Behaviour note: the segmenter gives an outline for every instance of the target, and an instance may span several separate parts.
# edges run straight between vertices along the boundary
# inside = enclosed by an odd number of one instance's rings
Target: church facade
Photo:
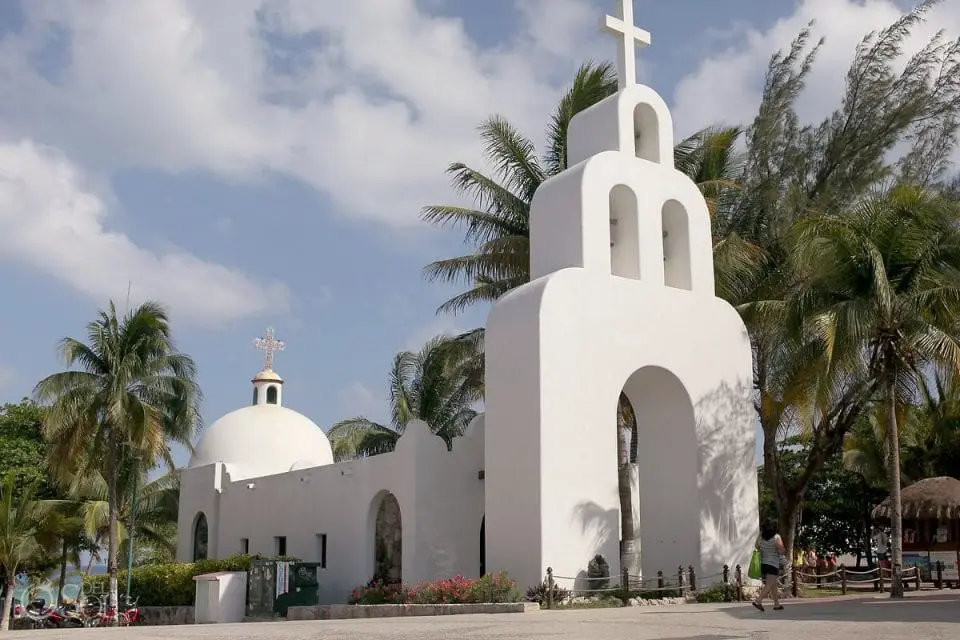
[[[476,418],[464,436],[456,439],[452,451],[420,421],[410,422],[393,453],[334,464],[331,446],[322,429],[301,414],[283,406],[282,379],[269,367],[253,378],[253,403],[226,415],[206,429],[181,477],[177,560],[192,561],[201,558],[221,558],[239,554],[283,555],[321,564],[320,597],[326,603],[344,602],[351,590],[378,575],[387,580],[413,582],[451,575],[479,576],[483,571],[484,482],[483,477],[484,417]]]
[[[395,452],[335,465],[324,433],[306,418],[282,406],[282,380],[272,371],[272,334],[264,339],[269,361],[255,379],[253,405],[224,416],[205,433],[182,477],[179,555],[185,561],[202,554],[222,557],[237,553],[285,554],[324,564],[323,599],[334,602],[376,575],[409,582],[455,575],[478,576],[485,570],[507,570],[523,588],[540,583],[551,566],[564,587],[574,587],[595,554],[603,555],[615,576],[620,574],[620,508],[617,466],[617,405],[621,393],[628,397],[636,415],[639,439],[632,488],[640,565],[625,568],[637,578],[692,565],[704,584],[718,579],[724,565],[748,564],[758,530],[755,414],[752,401],[752,353],[746,329],[736,310],[715,294],[710,219],[706,202],[694,182],[673,167],[673,126],[667,105],[654,90],[635,83],[634,42],[649,43],[649,34],[633,26],[632,0],[620,0],[620,17],[606,17],[605,27],[619,37],[620,91],[574,117],[568,134],[568,169],[541,184],[530,207],[530,281],[499,299],[486,322],[486,410],[450,450],[421,423],[409,424]]]

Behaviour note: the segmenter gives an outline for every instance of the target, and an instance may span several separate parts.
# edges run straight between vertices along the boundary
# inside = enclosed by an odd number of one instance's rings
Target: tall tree
[[[91,477],[101,473],[107,485],[109,605],[116,607],[121,494],[130,488],[121,485],[121,473],[125,466],[134,464],[141,469],[149,469],[161,461],[174,468],[169,443],[176,442],[188,446],[200,427],[199,403],[201,396],[193,360],[175,349],[168,314],[158,303],[146,302],[120,318],[112,301],[87,328],[87,343],[71,338],[62,339],[59,350],[69,370],[44,378],[35,389],[36,398],[52,403],[44,421],[44,430],[51,447],[51,460],[58,462],[58,472],[64,476]]]
[[[5,477],[11,473],[15,474],[17,486],[24,486],[37,483],[40,498],[52,498],[58,492],[48,479],[47,466],[47,447],[42,434],[43,407],[25,398],[21,403],[0,405],[0,477]]]
[[[787,330],[786,309],[803,299],[807,265],[794,258],[797,225],[826,214],[839,218],[859,205],[867,192],[892,177],[939,176],[957,137],[955,124],[960,96],[960,44],[936,37],[902,65],[903,43],[935,1],[924,2],[880,33],[870,33],[859,45],[848,73],[841,105],[820,124],[801,125],[794,108],[820,46],[808,47],[810,29],[804,29],[786,53],[778,53],[771,59],[759,112],[746,134],[747,156],[740,189],[721,202],[714,219],[716,235],[752,249],[756,259],[727,280],[726,295],[744,314],[753,346],[757,408],[764,434],[764,470],[778,505],[781,532],[791,553],[797,515],[807,487],[826,461],[841,448],[844,436],[856,422],[879,383],[867,357],[839,359],[833,354],[833,338],[818,323],[823,317],[812,310]],[[792,477],[783,473],[777,439],[802,432],[812,443],[802,472]],[[808,258],[818,262],[816,226],[807,231]],[[887,158],[898,144],[909,149],[901,162],[891,165]],[[718,280],[724,276],[718,259]]]
[[[49,506],[37,497],[38,483],[34,482],[22,487],[18,487],[15,475],[11,473],[5,477],[0,485],[0,567],[4,576],[4,595],[0,617],[0,631],[8,630],[15,585],[15,579],[18,571],[39,549],[38,537],[43,532],[49,512]]]
[[[902,526],[900,508],[901,480],[899,426],[921,391],[925,367],[935,366],[952,376],[960,374],[960,344],[957,339],[960,313],[960,235],[957,205],[921,187],[901,185],[871,194],[842,215],[824,215],[799,223],[795,257],[799,268],[810,272],[797,312],[811,318],[821,341],[831,349],[833,359],[866,360],[870,378],[875,380],[881,397],[877,408],[885,426],[889,488],[892,501],[891,536],[891,559],[894,565],[902,565]],[[895,579],[891,592],[902,597],[902,585]]]
[[[342,460],[369,456],[393,451],[407,424],[416,419],[424,421],[434,434],[442,438],[450,449],[454,438],[461,435],[477,413],[471,406],[474,400],[473,390],[464,385],[464,376],[460,366],[461,351],[458,344],[443,336],[429,340],[419,352],[405,351],[396,354],[390,374],[389,396],[391,425],[382,425],[362,416],[348,419],[335,424],[329,431],[336,460]]]

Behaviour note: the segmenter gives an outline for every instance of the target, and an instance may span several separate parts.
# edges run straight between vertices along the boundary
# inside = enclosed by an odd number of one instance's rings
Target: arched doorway
[[[209,535],[207,519],[201,511],[196,518],[193,530],[193,562],[197,561],[207,559],[208,555],[208,539]]]
[[[382,495],[376,511],[374,533],[374,578],[379,579],[387,583],[399,583],[402,579],[402,524],[400,507],[396,497],[391,493],[387,492]]]
[[[644,577],[654,576],[658,570],[674,571],[677,566],[700,565],[700,512],[698,483],[699,455],[694,408],[684,385],[673,373],[664,368],[651,366],[639,369],[628,378],[622,390],[635,417],[636,425],[630,456],[636,463],[637,481],[629,489],[638,493],[633,503],[639,502],[639,521],[634,521],[635,539],[639,538],[639,565]]]
[[[486,555],[485,544],[485,515],[482,519],[480,529],[480,575],[482,578],[485,574]]]

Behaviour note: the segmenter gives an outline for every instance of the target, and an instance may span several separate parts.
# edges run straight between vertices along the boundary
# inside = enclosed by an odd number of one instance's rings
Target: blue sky
[[[276,368],[286,380],[284,402],[326,428],[340,419],[360,414],[384,419],[388,366],[395,351],[416,347],[434,334],[469,329],[484,322],[486,308],[455,317],[434,315],[435,308],[455,290],[425,283],[420,270],[429,261],[461,252],[459,235],[428,228],[417,219],[421,205],[457,201],[442,171],[453,160],[482,166],[475,124],[498,111],[539,142],[550,108],[584,59],[612,59],[616,45],[597,31],[602,14],[613,10],[613,0],[210,0],[97,0],[86,2],[23,0],[0,3],[0,352],[0,400],[17,401],[43,376],[58,369],[54,344],[65,335],[83,337],[84,324],[112,297],[122,306],[130,284],[132,303],[154,297],[170,306],[180,347],[196,358],[206,398],[203,409],[207,422],[249,401],[249,379],[263,364],[251,341],[272,324],[288,349],[277,357]],[[721,3],[635,0],[636,21],[653,34],[653,44],[638,55],[640,80],[658,89],[672,106],[678,136],[714,122],[747,122],[753,115],[768,58],[813,18],[827,42],[799,107],[803,118],[822,118],[836,102],[856,42],[867,30],[890,23],[907,4],[876,0],[727,0]],[[959,0],[946,0],[919,35],[960,22]]]

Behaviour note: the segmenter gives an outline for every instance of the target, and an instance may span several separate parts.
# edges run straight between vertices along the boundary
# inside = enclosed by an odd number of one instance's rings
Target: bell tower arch
[[[488,571],[506,569],[523,584],[539,584],[548,565],[559,575],[576,576],[598,552],[619,572],[619,512],[615,412],[620,391],[628,395],[638,418],[641,507],[641,554],[644,571],[693,565],[701,576],[720,573],[722,566],[748,563],[757,533],[757,496],[751,348],[739,313],[715,294],[710,219],[705,200],[695,184],[673,166],[673,126],[668,107],[655,90],[635,83],[634,43],[649,44],[650,34],[633,26],[631,0],[619,0],[620,17],[605,17],[604,29],[618,36],[620,77],[619,92],[575,116],[568,131],[568,169],[544,182],[533,197],[530,223],[531,281],[500,298],[490,313],[486,330],[485,558]],[[676,485],[674,502],[643,493]]]

